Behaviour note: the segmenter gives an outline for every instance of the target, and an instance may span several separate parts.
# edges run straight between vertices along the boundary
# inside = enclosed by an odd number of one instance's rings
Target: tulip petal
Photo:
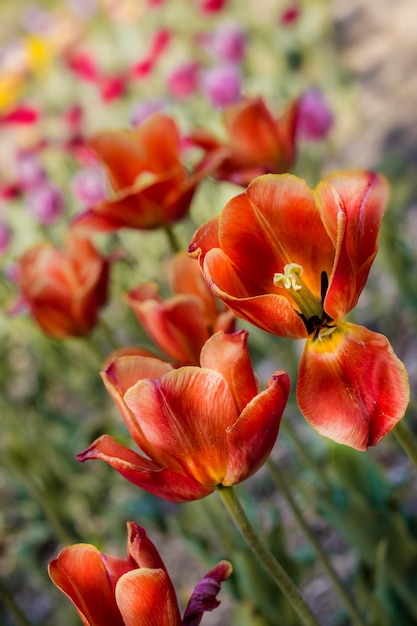
[[[247,290],[247,284],[242,282],[229,258],[219,249],[213,249],[207,253],[204,262],[204,275],[214,294],[218,297],[239,317],[272,334],[295,339],[304,338],[308,335],[304,322],[291,305],[286,296],[269,293],[251,296]],[[271,285],[270,292],[275,288]]]
[[[300,365],[297,387],[297,398],[299,406],[307,421],[320,433],[338,442],[360,450],[376,445],[396,424],[404,415],[409,399],[409,388],[406,370],[394,353],[386,337],[353,324],[341,322],[335,328],[332,334],[315,340],[311,339],[307,341]]]
[[[317,187],[316,196],[323,223],[336,249],[334,269],[329,277],[329,285],[324,304],[325,311],[333,320],[338,320],[355,306],[367,279],[370,268],[377,252],[377,239],[383,214],[388,200],[388,187],[384,178],[376,173],[367,171],[355,171],[343,173],[337,173],[327,177]]]
[[[267,459],[275,443],[278,433],[282,415],[289,395],[290,383],[288,375],[284,372],[276,372],[272,377],[267,389],[256,396],[253,399],[243,411],[236,423],[228,429],[227,438],[229,453],[229,460],[227,473],[222,485],[227,486],[235,484],[245,479],[257,471]]]
[[[134,522],[128,522],[127,525],[128,533],[127,552],[134,565],[131,569],[144,568],[158,569],[167,570],[158,551],[152,542],[147,536],[146,530]]]
[[[125,394],[125,402],[138,419],[140,426],[152,452],[152,457],[162,465],[191,476],[206,487],[214,487],[223,480],[227,465],[226,429],[238,419],[233,397],[223,376],[212,370],[205,370],[195,367],[183,367],[166,374],[159,381],[141,380]]]
[[[157,358],[149,357],[133,356],[122,356],[114,358],[105,371],[101,372],[101,377],[108,392],[117,406],[130,433],[136,443],[145,453],[149,455],[145,439],[139,424],[135,417],[131,412],[124,401],[123,397],[127,390],[136,384],[138,380],[145,378],[158,378],[172,369],[171,365]]]
[[[258,385],[252,367],[247,347],[248,331],[239,331],[232,334],[226,334],[220,331],[214,335],[206,342],[201,351],[200,360],[201,367],[211,369],[213,369],[223,375],[232,391],[237,408],[239,414],[258,392]]]
[[[196,586],[193,592],[185,611],[182,626],[198,626],[203,616],[204,612],[213,610],[219,606],[220,602],[216,597],[220,590],[222,582],[226,580],[232,573],[233,569],[231,563],[227,561],[221,561],[203,577]]]
[[[208,326],[203,316],[202,302],[193,295],[177,295],[162,302],[155,298],[140,300],[136,298],[134,293],[131,293],[127,301],[136,314],[149,336],[160,349],[171,358],[184,365],[198,364],[200,351],[202,346],[209,336]]]
[[[163,499],[174,502],[184,502],[203,498],[214,490],[197,483],[192,477],[180,474],[170,469],[164,468],[118,443],[111,436],[104,435],[91,444],[88,449],[77,455],[77,460],[83,462],[92,459],[100,459],[106,462],[127,480],[154,495]]]
[[[120,578],[116,586],[116,600],[122,614],[125,626],[171,626],[181,626],[181,620],[177,600],[168,574],[162,569],[155,569],[141,568],[127,573]]]
[[[64,549],[49,565],[49,574],[54,584],[70,598],[77,609],[81,618],[86,626],[101,626],[108,623],[117,626],[124,626],[123,620],[115,602],[114,589],[101,555],[98,549],[91,545],[85,544],[77,544]]]

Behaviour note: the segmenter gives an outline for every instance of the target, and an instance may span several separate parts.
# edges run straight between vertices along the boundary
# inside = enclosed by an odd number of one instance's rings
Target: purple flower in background
[[[159,111],[166,112],[167,108],[166,103],[162,99],[158,99],[154,98],[141,101],[134,105],[130,118],[131,124],[133,126],[137,126],[154,113]]]
[[[196,91],[198,86],[200,69],[199,63],[192,61],[188,61],[179,66],[171,73],[167,79],[167,87],[172,96],[179,99],[183,99],[188,97]]]
[[[49,225],[56,221],[62,213],[64,209],[64,204],[62,194],[59,188],[53,183],[49,181],[45,181],[29,191],[26,195],[26,202],[29,213],[42,225]]]
[[[20,187],[26,190],[31,189],[39,185],[46,177],[46,172],[42,165],[37,153],[30,151],[24,151],[17,154],[17,160],[16,164],[17,172],[17,181]]]
[[[325,100],[320,90],[311,90],[301,96],[298,112],[297,127],[297,134],[299,138],[309,141],[316,141],[325,139],[329,133],[333,125],[334,117]]]
[[[11,232],[9,226],[2,220],[0,220],[0,254],[4,254],[7,250],[10,244],[11,240]]]
[[[234,65],[227,65],[223,66],[216,66],[207,70],[202,74],[201,81],[201,90],[212,106],[222,108],[237,101],[241,94],[241,75],[239,67]]]
[[[240,27],[240,26],[233,22],[223,22],[211,33],[206,36],[204,44],[211,55],[219,61],[234,63],[238,63],[242,61],[245,55],[246,49],[246,35]]]
[[[75,196],[80,202],[88,207],[92,206],[105,199],[108,195],[107,180],[104,170],[99,165],[91,165],[93,166],[88,166],[79,171],[72,179],[72,190]]]

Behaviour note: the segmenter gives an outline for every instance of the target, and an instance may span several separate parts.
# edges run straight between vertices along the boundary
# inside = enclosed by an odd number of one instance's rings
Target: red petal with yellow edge
[[[382,217],[388,201],[388,185],[383,177],[373,172],[365,171],[353,171],[330,175],[319,184],[316,191],[317,201],[324,225],[336,248],[336,254],[333,272],[329,279],[329,286],[324,303],[325,312],[333,319],[338,320],[355,306],[367,279],[371,265],[377,252],[377,241]]]
[[[214,294],[222,300],[236,315],[262,329],[276,335],[296,339],[307,337],[308,333],[302,319],[296,312],[285,295],[269,294],[250,296],[246,289],[246,284],[243,284],[229,258],[219,249],[213,249],[206,254],[204,265],[204,275]]]
[[[307,421],[320,433],[338,442],[360,450],[376,445],[396,424],[404,415],[409,399],[409,388],[407,374],[403,364],[395,355],[386,337],[360,326],[341,322],[335,328],[332,334],[316,340],[308,339],[300,363],[297,387],[297,398],[299,406]]]
[[[227,439],[229,454],[229,460],[227,473],[223,483],[226,486],[235,484],[245,479],[257,471],[267,459],[275,443],[278,433],[282,415],[288,398],[290,383],[288,375],[284,372],[276,372],[273,376],[267,389],[256,396],[253,399],[243,411],[236,423],[228,429]]]
[[[175,594],[168,575],[163,569],[152,569],[144,568],[129,572],[120,579],[116,587],[116,600],[122,614],[125,626],[181,626],[182,622]],[[102,622],[108,624],[112,622]]]
[[[233,397],[223,376],[212,370],[205,370],[195,367],[183,367],[165,375],[158,381],[144,380],[139,382],[125,394],[125,401],[132,413],[136,416],[154,459],[164,466],[188,475],[207,487],[214,487],[221,482],[226,471],[227,463],[226,429],[236,421],[238,416]]]
[[[106,568],[99,550],[92,545],[82,544],[77,544],[64,549],[49,565],[49,574],[54,584],[70,598],[77,609],[83,621],[86,626],[103,626],[108,623],[117,626],[125,626],[115,601],[114,590]]]
[[[208,488],[200,484],[190,476],[183,475],[168,468],[164,468],[118,443],[111,436],[104,435],[91,444],[84,452],[77,455],[77,460],[81,462],[93,459],[100,459],[106,462],[126,479],[137,486],[160,498],[174,502],[185,502],[200,499],[212,492],[214,488]]]
[[[214,335],[206,342],[201,351],[200,360],[201,367],[206,368],[213,369],[222,374],[226,380],[233,395],[236,405],[239,414],[258,392],[258,384],[253,371],[247,347],[248,331],[239,331],[232,334],[226,334],[220,331]]]

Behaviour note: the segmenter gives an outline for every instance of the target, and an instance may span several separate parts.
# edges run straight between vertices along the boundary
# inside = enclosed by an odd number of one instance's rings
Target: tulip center
[[[318,336],[319,330],[328,327],[328,322],[331,321],[323,309],[323,302],[327,288],[327,276],[323,271],[322,278],[322,295],[321,299],[312,293],[302,278],[303,268],[301,265],[294,263],[285,264],[283,273],[274,273],[273,282],[275,286],[283,288],[287,290],[292,299],[299,309],[299,313],[303,320],[309,333]]]

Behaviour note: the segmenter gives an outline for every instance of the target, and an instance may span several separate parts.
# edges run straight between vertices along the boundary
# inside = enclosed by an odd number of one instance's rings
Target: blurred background
[[[86,163],[84,141],[101,129],[133,128],[154,111],[161,110],[174,117],[184,134],[199,126],[221,134],[224,108],[240,98],[262,96],[276,114],[295,98],[313,94],[310,114],[315,123],[298,136],[298,157],[292,171],[314,186],[322,176],[338,168],[376,168],[391,182],[392,193],[380,240],[380,251],[352,320],[387,335],[409,373],[413,398],[407,416],[410,427],[416,428],[417,330],[417,47],[414,1],[256,0],[219,2],[199,0],[1,0],[0,9],[0,625],[4,626],[75,626],[80,621],[69,601],[51,584],[46,566],[62,547],[79,541],[96,544],[103,552],[124,555],[127,519],[144,526],[167,564],[183,607],[196,581],[221,558],[231,558],[236,573],[221,591],[221,607],[203,618],[204,625],[275,626],[299,623],[231,529],[216,537],[215,529],[228,527],[216,496],[184,505],[168,504],[136,489],[103,463],[79,465],[74,456],[105,432],[128,445],[129,439],[98,375],[104,361],[113,349],[130,345],[154,347],[123,298],[137,283],[154,280],[167,295],[166,269],[171,255],[164,231],[121,231],[116,237],[100,234],[93,241],[106,256],[124,250],[112,269],[110,299],[91,335],[83,339],[53,340],[16,304],[15,263],[28,248],[45,240],[60,246],[71,219],[104,191],[103,173]],[[365,455],[328,443],[306,425],[292,397],[285,416],[291,428],[283,427],[272,455],[322,545],[375,626],[417,624],[416,609],[412,591],[417,577],[417,489],[414,470],[392,436]],[[342,626],[350,624],[323,570],[296,525],[288,502],[264,469],[240,489],[249,514],[302,589],[324,626]],[[276,369],[287,369],[295,381],[300,346],[250,328],[250,349],[258,374],[264,381]],[[174,227],[184,250],[197,225],[220,211],[228,199],[240,190],[236,185],[206,180],[194,198],[189,217]],[[326,485],[314,472],[318,464],[328,478]]]

